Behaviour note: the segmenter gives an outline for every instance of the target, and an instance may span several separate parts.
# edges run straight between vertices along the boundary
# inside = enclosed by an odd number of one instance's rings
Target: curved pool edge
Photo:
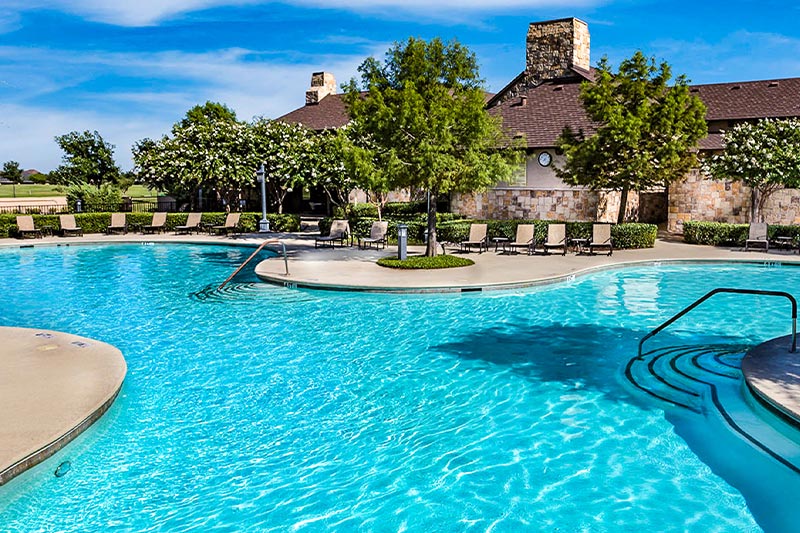
[[[576,278],[604,271],[636,267],[689,264],[694,265],[746,264],[773,267],[785,266],[800,267],[800,259],[767,260],[762,258],[745,259],[731,258],[701,258],[697,259],[677,258],[664,258],[614,261],[573,270],[562,274],[511,280],[498,282],[480,283],[412,285],[368,284],[350,284],[329,282],[306,278],[293,274],[287,275],[270,271],[269,268],[276,263],[267,259],[256,264],[255,273],[258,278],[267,283],[293,289],[306,289],[343,292],[389,293],[407,293],[414,294],[437,293],[466,293],[527,288],[542,286],[572,281]],[[386,272],[396,272],[376,265],[375,267]],[[415,271],[423,275],[431,271]],[[296,258],[291,265],[297,267]],[[473,267],[460,267],[466,270]]]
[[[55,454],[104,415],[118,396],[127,371],[127,366],[121,352],[113,346],[91,339],[57,331],[25,328],[0,327],[0,344],[3,348],[0,358],[4,371],[0,376],[0,400],[4,408],[0,413],[0,486]]]
[[[750,349],[742,360],[742,369],[747,387],[754,396],[758,400],[770,410],[794,426],[800,428],[800,352],[790,352],[791,340],[791,334],[769,340]]]

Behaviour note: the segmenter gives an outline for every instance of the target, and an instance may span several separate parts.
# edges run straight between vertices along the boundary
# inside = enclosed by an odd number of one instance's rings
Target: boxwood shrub
[[[104,233],[110,223],[111,213],[75,213],[76,225],[83,229],[84,233]],[[300,230],[300,215],[280,214],[270,214],[266,215],[270,223],[270,230],[278,232],[295,232]],[[0,237],[17,237],[16,214],[0,214]],[[240,220],[240,226],[244,232],[253,232],[257,230],[258,222],[262,216],[258,213],[242,213]],[[59,229],[59,220],[58,215],[32,215],[37,228],[49,227],[55,230]],[[137,213],[127,213],[126,219],[129,226],[138,226],[151,224],[152,218],[152,213]],[[176,226],[185,225],[188,213],[168,213],[164,231],[172,232]],[[220,225],[224,223],[227,214],[221,212],[213,213],[202,213],[202,222],[207,224]]]
[[[388,257],[382,258],[377,261],[378,265],[390,268],[403,269],[432,269],[451,268],[469,266],[475,264],[472,260],[467,258],[451,255],[439,255],[434,257],[416,256],[409,257],[405,260],[400,260],[393,257]]]
[[[684,241],[690,244],[697,244],[719,246],[744,246],[749,233],[749,224],[734,224],[718,222],[692,221],[687,221],[683,223]],[[778,237],[792,237],[796,240],[800,240],[800,226],[790,225],[768,225],[768,238],[772,240]]]

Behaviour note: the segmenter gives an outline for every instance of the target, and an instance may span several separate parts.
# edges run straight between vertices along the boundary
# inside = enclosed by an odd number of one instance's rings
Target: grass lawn
[[[24,198],[40,197],[61,196],[65,196],[66,186],[53,185],[19,184],[17,185],[0,185],[0,198],[9,198],[13,197]],[[157,197],[157,192],[149,189],[142,185],[133,185],[127,191],[123,192],[123,196],[129,196],[135,198]]]

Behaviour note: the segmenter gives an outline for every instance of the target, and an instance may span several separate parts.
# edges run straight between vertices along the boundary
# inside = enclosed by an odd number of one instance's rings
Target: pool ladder
[[[265,241],[260,245],[256,249],[222,284],[217,287],[217,290],[221,290],[267,245],[270,244],[281,244],[285,267],[285,275],[289,276],[288,261],[285,244],[281,241],[277,239],[270,239]]]
[[[787,292],[750,289],[724,288],[718,288],[709,292],[644,336],[640,341],[638,347],[638,359],[643,359],[642,350],[644,342],[654,336],[713,296],[720,293],[745,294],[783,297],[790,300],[792,307],[792,340],[790,353],[795,353],[796,347],[797,302],[793,296]]]

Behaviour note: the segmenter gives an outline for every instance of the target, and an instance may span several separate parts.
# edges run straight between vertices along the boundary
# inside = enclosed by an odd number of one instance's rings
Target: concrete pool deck
[[[387,269],[374,264],[377,258],[396,255],[395,245],[383,250],[360,250],[355,247],[314,249],[314,233],[220,236],[194,235],[90,235],[74,238],[47,237],[43,239],[0,239],[0,248],[24,248],[46,246],[76,246],[103,243],[184,243],[257,246],[266,239],[278,239],[287,249],[289,276],[285,274],[283,257],[277,257],[262,261],[255,267],[257,275],[266,281],[291,288],[393,292],[451,292],[505,289],[550,283],[597,270],[624,265],[644,265],[668,262],[744,262],[777,266],[781,264],[800,264],[800,255],[783,251],[763,252],[744,252],[740,249],[691,245],[667,240],[658,240],[652,249],[614,251],[613,255],[510,255],[493,252],[462,254],[476,261],[474,266],[452,269],[417,271]],[[5,406],[0,417],[0,484],[53,454],[103,414],[116,397],[127,369],[119,351],[108,345],[62,333],[16,328],[0,328],[0,364],[11,370],[0,375],[0,402]],[[800,424],[800,358],[786,352],[784,344],[771,341],[753,349],[759,356],[742,365],[745,377],[754,392],[779,412]],[[411,246],[408,253],[422,253],[423,247]],[[448,247],[448,253],[457,253],[454,248]]]
[[[119,391],[127,370],[126,364],[119,350],[107,344],[62,332],[24,328],[0,327],[0,396],[0,474],[0,485],[51,456],[103,415],[113,402]]]

